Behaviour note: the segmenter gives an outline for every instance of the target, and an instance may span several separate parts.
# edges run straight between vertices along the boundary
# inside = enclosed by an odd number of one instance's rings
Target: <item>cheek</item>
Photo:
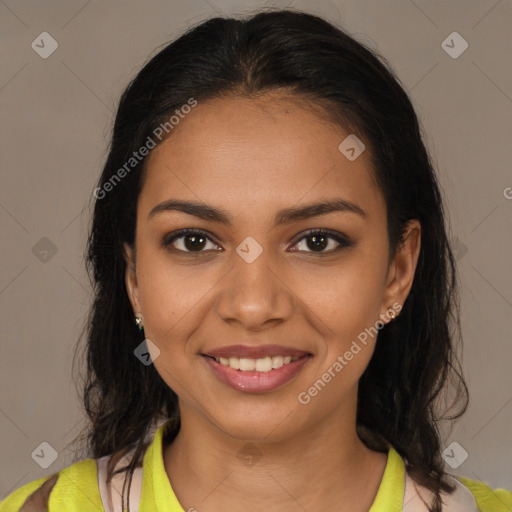
[[[336,336],[340,342],[351,336],[357,336],[364,328],[374,324],[379,317],[384,292],[385,268],[378,251],[373,252],[355,251],[338,265],[315,273],[315,276],[304,280],[295,288],[310,308],[330,329],[330,336]]]
[[[316,322],[316,329],[322,333],[324,340],[321,351],[318,355],[318,367],[315,371],[316,378],[310,383],[311,387],[303,390],[307,398],[317,396],[317,407],[326,411],[332,410],[339,402],[340,398],[346,396],[350,389],[355,389],[360,378],[372,358],[379,330],[376,322],[379,318],[382,295],[382,276],[377,267],[366,266],[370,263],[362,259],[357,262],[333,273],[324,283],[309,292],[308,310],[313,312],[310,322]]]
[[[350,387],[355,386],[372,357],[379,330],[378,322],[383,298],[386,264],[385,251],[380,251],[375,245],[365,251],[362,247],[345,258],[341,264],[331,268],[327,274],[317,274],[317,279],[308,280],[309,285],[303,284],[300,293],[307,305],[306,311],[310,311],[310,322],[315,324],[317,331],[321,332],[324,342],[318,355],[319,362],[318,379],[328,379],[330,392],[324,394],[324,399],[331,405],[330,401],[344,394]]]
[[[137,265],[138,283],[142,309],[144,313],[144,331],[146,338],[150,340],[158,347],[159,355],[154,360],[155,368],[167,385],[180,396],[188,396],[194,382],[194,373],[189,366],[196,355],[187,341],[194,330],[201,323],[200,319],[205,317],[204,311],[208,290],[212,288],[203,274],[191,266],[173,264],[163,250],[147,248],[143,249],[141,244]]]
[[[142,249],[138,255],[138,285],[145,322],[150,328],[153,335],[164,340],[170,335],[175,337],[177,332],[182,331],[198,313],[202,311],[203,303],[207,301],[208,293],[211,293],[216,282],[212,273],[207,272],[196,265],[176,264],[163,249]]]

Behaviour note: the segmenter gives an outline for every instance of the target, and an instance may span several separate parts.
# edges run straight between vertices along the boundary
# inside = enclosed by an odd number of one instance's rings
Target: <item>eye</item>
[[[311,248],[311,251],[298,251],[301,252],[309,252],[321,256],[326,256],[336,252],[346,247],[351,247],[354,243],[344,236],[338,233],[323,229],[312,230],[303,235],[295,245],[303,244],[302,247]],[[309,240],[311,242],[302,242]],[[324,250],[328,248],[331,250]]]
[[[323,229],[311,230],[302,236],[292,247],[303,245],[307,250],[296,249],[291,252],[309,252],[321,256],[328,255],[337,252],[343,248],[352,246],[353,242],[343,235],[339,233]],[[201,230],[193,229],[183,229],[164,237],[161,244],[163,248],[167,248],[176,252],[193,253],[199,253],[206,252],[209,242],[212,246],[208,249],[220,250],[218,245],[213,241],[207,233]],[[310,243],[304,242],[310,239]]]
[[[202,253],[209,241],[214,247],[219,247],[213,243],[208,235],[203,230],[187,229],[183,229],[165,237],[162,241],[162,248],[168,248],[177,252],[194,253]],[[175,241],[180,242],[175,245]]]

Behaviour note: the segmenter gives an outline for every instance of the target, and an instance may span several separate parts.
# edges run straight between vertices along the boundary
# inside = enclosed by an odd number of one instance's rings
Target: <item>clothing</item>
[[[108,503],[103,504],[102,497],[106,500],[106,488],[102,476],[108,456],[97,460],[90,458],[71,465],[60,471],[58,480],[49,496],[48,508],[49,512],[108,512]],[[166,473],[163,461],[163,438],[176,433],[176,419],[169,419],[158,427],[144,455],[142,468],[138,468],[133,480],[131,496],[136,498],[139,490],[140,500],[139,508],[130,500],[131,512],[185,512],[176,498]],[[419,496],[429,496],[429,490],[422,488],[416,489],[413,481],[406,472],[404,461],[391,446],[388,453],[388,460],[378,492],[369,512],[423,512],[428,510],[422,502]],[[451,477],[457,488],[456,494],[444,498],[447,512],[512,512],[512,492],[503,489],[493,490],[485,483],[459,477]],[[0,512],[17,512],[30,494],[41,486],[49,477],[44,477],[26,484],[11,494],[0,503]],[[122,489],[122,474],[114,478],[112,494],[114,505],[119,497],[115,489]],[[116,466],[124,465],[129,453]]]

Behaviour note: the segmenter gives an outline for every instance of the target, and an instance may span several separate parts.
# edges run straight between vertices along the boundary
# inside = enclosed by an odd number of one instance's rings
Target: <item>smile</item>
[[[219,380],[235,390],[252,393],[268,392],[277,389],[290,381],[298,374],[307,362],[313,358],[311,354],[300,356],[269,356],[257,359],[232,357],[228,358],[217,358],[203,354],[203,359]]]
[[[221,357],[214,360],[225,366],[228,366],[236,370],[247,371],[268,372],[280,368],[284,365],[299,359],[299,356],[272,356],[274,357],[267,356],[265,357],[256,359],[232,357],[228,358]]]

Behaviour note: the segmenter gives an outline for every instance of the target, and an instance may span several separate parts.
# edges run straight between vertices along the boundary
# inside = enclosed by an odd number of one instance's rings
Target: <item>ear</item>
[[[386,323],[390,320],[388,310],[392,307],[396,314],[402,308],[412,286],[419,256],[421,243],[421,225],[417,219],[411,219],[408,224],[402,245],[398,248],[397,252],[389,267],[386,286],[381,311],[381,315]]]
[[[126,263],[125,282],[127,291],[134,313],[138,315],[141,313],[139,294],[136,272],[135,261],[135,252],[133,248],[126,243],[123,244],[124,250],[124,255]]]

